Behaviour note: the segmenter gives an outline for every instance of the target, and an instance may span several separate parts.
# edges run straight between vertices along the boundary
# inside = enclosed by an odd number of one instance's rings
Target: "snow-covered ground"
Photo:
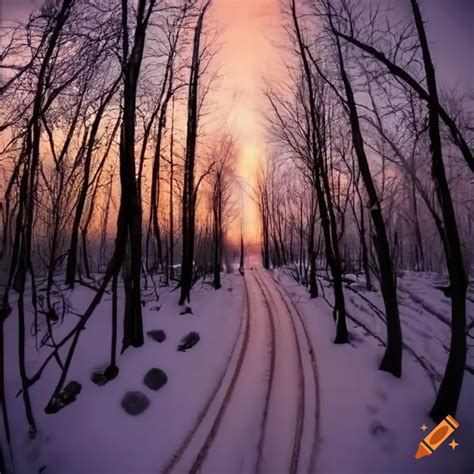
[[[446,442],[431,456],[416,461],[414,455],[421,440],[426,436],[420,428],[424,424],[431,430],[435,425],[428,415],[435,398],[435,391],[447,360],[447,353],[443,346],[449,346],[449,325],[450,315],[449,300],[434,287],[445,281],[436,274],[417,274],[406,272],[398,281],[403,337],[407,347],[403,354],[403,374],[400,380],[377,369],[384,351],[380,342],[351,320],[347,321],[351,339],[351,345],[336,345],[331,342],[336,334],[330,306],[321,298],[310,300],[306,291],[287,275],[277,271],[273,275],[286,289],[296,303],[305,319],[317,355],[320,403],[320,439],[318,445],[317,472],[338,474],[353,473],[462,473],[471,474],[474,470],[474,375],[466,371],[461,398],[456,418],[461,427],[451,436],[460,444],[454,451]],[[362,281],[355,279],[350,285],[355,291],[346,289],[347,311],[385,341],[385,326],[375,308],[384,308],[379,292],[365,292]],[[474,366],[472,330],[467,364]],[[470,319],[474,317],[474,305],[468,300]],[[325,293],[330,301],[331,290],[325,286]]]
[[[144,331],[163,329],[168,337],[161,344],[147,337],[143,348],[129,350],[118,359],[119,377],[100,388],[90,381],[91,372],[108,363],[110,332],[110,294],[106,296],[82,334],[68,379],[82,383],[82,390],[77,400],[54,415],[45,415],[44,408],[58,379],[59,369],[53,360],[31,392],[39,433],[35,440],[29,440],[21,397],[14,398],[20,386],[17,361],[17,333],[15,312],[6,320],[7,394],[17,473],[23,474],[148,474],[161,472],[195,425],[220,382],[242,335],[246,304],[244,279],[237,273],[223,275],[223,288],[218,292],[199,282],[193,290],[191,306],[193,314],[180,315],[182,308],[177,305],[178,293],[158,287],[159,300],[152,289],[144,290]],[[444,282],[438,275],[405,272],[398,282],[403,335],[406,346],[403,359],[403,375],[400,380],[378,370],[384,348],[374,335],[384,341],[386,336],[381,296],[376,292],[366,292],[359,278],[349,276],[346,294],[349,315],[375,333],[370,334],[353,320],[348,321],[351,345],[332,344],[335,330],[330,307],[323,297],[311,301],[306,291],[284,272],[275,270],[272,275],[296,306],[305,323],[316,356],[318,423],[315,459],[316,472],[323,474],[376,473],[472,473],[474,469],[474,374],[466,371],[457,419],[461,426],[452,437],[460,444],[454,451],[446,442],[431,456],[416,461],[414,455],[418,445],[425,435],[420,427],[424,424],[431,430],[435,425],[428,416],[447,358],[445,347],[449,345],[449,301],[436,286]],[[242,425],[249,417],[252,400],[241,404],[237,393],[262,393],[268,381],[258,364],[250,364],[244,360],[234,401],[230,403],[215,443],[215,449],[202,473],[226,474],[222,469],[237,453],[222,444],[249,445],[248,440],[232,440],[232,427]],[[134,417],[125,413],[121,406],[122,395],[131,390],[141,390],[151,402],[146,412]],[[168,383],[155,393],[143,384],[144,374],[154,366],[163,369],[168,374]],[[28,374],[33,375],[51,349],[43,348],[38,355],[34,348],[34,338],[30,338],[27,354]],[[69,298],[78,313],[86,308],[93,295],[91,290],[78,286]],[[177,344],[190,330],[199,332],[201,341],[187,352],[177,352]],[[78,320],[70,314],[63,324],[55,328],[56,341]],[[468,356],[468,368],[474,367],[472,349]],[[331,290],[324,284],[325,295],[330,302]],[[227,451],[226,460],[214,457]],[[265,313],[256,307],[254,317]],[[470,301],[470,319],[474,316]]]
[[[68,379],[81,382],[82,390],[77,400],[56,414],[48,415],[43,412],[60,374],[54,360],[39,381],[30,391],[39,432],[35,440],[29,440],[21,396],[14,398],[20,387],[18,372],[15,312],[8,319],[5,326],[7,363],[6,384],[17,474],[37,474],[44,465],[43,474],[140,474],[160,472],[195,421],[226,367],[239,328],[243,306],[243,280],[241,276],[223,274],[222,290],[218,291],[198,283],[194,288],[190,306],[194,314],[179,315],[183,308],[177,305],[178,293],[163,288],[159,289],[160,298],[157,302],[153,291],[143,291],[147,301],[143,314],[145,331],[163,329],[167,337],[163,344],[146,337],[144,348],[128,350],[118,358],[120,373],[116,379],[101,387],[96,386],[90,379],[93,370],[108,364],[110,347],[110,295],[106,295],[101,305],[88,323],[81,337]],[[149,409],[137,416],[129,416],[121,407],[122,396],[129,390],[141,390],[150,400]],[[142,383],[146,372],[154,366],[162,369],[168,374],[168,383],[155,393]],[[78,286],[69,299],[77,311],[85,310],[94,292]],[[38,356],[30,343],[27,359],[29,376],[34,373],[50,349],[44,347]],[[200,333],[200,342],[187,352],[178,352],[177,347],[182,337],[192,330]],[[63,327],[54,329],[57,341],[69,326],[66,320]]]

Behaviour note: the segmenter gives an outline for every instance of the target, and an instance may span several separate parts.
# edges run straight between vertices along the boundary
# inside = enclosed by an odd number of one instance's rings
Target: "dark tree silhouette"
[[[440,131],[438,102],[439,103],[436,78],[420,9],[416,0],[411,0],[414,17],[421,47],[426,76],[426,81],[430,99],[428,103],[429,125],[429,134],[431,143],[432,173],[436,191],[444,222],[442,240],[444,245],[449,276],[451,284],[451,301],[452,307],[450,352],[444,376],[439,389],[435,403],[430,412],[431,417],[438,423],[448,415],[455,416],[462,385],[466,360],[466,295],[468,283],[462,252],[455,211],[448,183],[444,164]]]
[[[208,0],[200,10],[194,30],[193,50],[188,93],[186,150],[185,155],[182,204],[182,251],[180,284],[181,288],[179,303],[181,305],[190,300],[190,293],[193,282],[194,248],[195,232],[195,218],[197,191],[195,185],[195,174],[196,144],[198,124],[198,100],[200,77],[201,39],[206,11],[212,2]]]

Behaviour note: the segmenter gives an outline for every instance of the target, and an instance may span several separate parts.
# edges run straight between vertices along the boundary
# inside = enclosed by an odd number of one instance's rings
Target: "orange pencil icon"
[[[452,417],[449,414],[445,419],[438,424],[424,439],[420,444],[415,455],[416,460],[430,455],[459,427],[459,423]]]

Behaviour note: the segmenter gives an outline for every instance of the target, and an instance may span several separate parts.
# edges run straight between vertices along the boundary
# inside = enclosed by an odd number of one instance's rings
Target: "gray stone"
[[[160,329],[161,330],[153,330],[149,331],[146,333],[148,337],[152,338],[155,341],[159,343],[161,343],[166,340],[166,335],[164,331]]]
[[[64,388],[60,394],[60,396],[64,404],[67,404],[75,400],[77,396],[80,393],[82,388],[80,383],[76,381],[70,381]]]
[[[45,408],[45,413],[50,414],[56,413],[63,408],[76,400],[76,397],[80,394],[82,387],[80,383],[76,381],[70,381],[59,393],[59,394],[53,397]]]
[[[91,377],[91,381],[98,386],[104,386],[108,381],[107,377],[105,376],[104,371],[99,369],[99,370],[94,371]]]
[[[145,411],[149,407],[150,402],[147,396],[143,393],[139,391],[130,391],[125,394],[122,400],[121,404],[123,409],[129,414],[133,416],[139,415]]]
[[[198,332],[193,331],[189,333],[181,340],[181,342],[178,346],[177,350],[183,352],[191,348],[195,345],[200,341],[200,337]]]
[[[165,372],[158,368],[151,368],[147,373],[144,378],[144,383],[149,389],[154,390],[158,390],[164,386],[168,382],[168,378]]]

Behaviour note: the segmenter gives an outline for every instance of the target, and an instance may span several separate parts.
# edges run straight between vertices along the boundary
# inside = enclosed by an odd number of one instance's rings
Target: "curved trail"
[[[194,425],[182,443],[162,471],[163,474],[174,472],[176,466],[183,461],[186,451],[190,449],[192,442],[199,442],[198,438],[199,430],[205,428],[209,423],[213,423],[212,427],[205,441],[198,454],[194,464],[207,452],[208,446],[212,441],[215,429],[215,425],[219,420],[222,415],[221,413],[225,408],[241,368],[243,359],[247,348],[250,331],[250,313],[247,282],[245,280],[245,298],[244,313],[239,330],[239,336],[237,337],[233,347],[231,356],[225,372],[221,376],[218,383],[203,409],[200,413]],[[234,361],[236,365],[230,381],[226,380],[230,377],[228,376]],[[208,420],[218,408],[219,411],[213,420]],[[222,403],[219,399],[223,397]]]
[[[261,472],[262,455],[265,438],[268,416],[269,412],[270,398],[272,394],[272,390],[274,381],[274,377],[276,360],[275,353],[276,353],[275,320],[270,306],[270,302],[264,291],[263,287],[256,276],[253,275],[260,289],[266,307],[271,337],[270,367],[267,388],[265,398],[264,409],[260,427],[260,434],[257,451],[256,471]]]
[[[314,472],[318,422],[318,393],[315,357],[303,319],[291,298],[263,269],[247,270],[245,277],[246,297],[246,308],[242,320],[240,333],[236,340],[227,369],[193,427],[163,472],[218,473],[299,473]]]
[[[298,304],[288,290],[279,283],[274,276],[272,278],[276,284],[276,288],[280,293],[289,312],[294,311],[294,312],[302,330],[302,334],[299,340],[303,340],[309,354],[311,363],[311,370],[306,372],[311,372],[311,378],[307,380],[307,384],[313,384],[315,397],[314,416],[314,426],[315,432],[313,436],[313,443],[311,447],[311,454],[308,469],[309,474],[315,472],[316,468],[316,458],[319,438],[320,418],[320,394],[318,374],[318,370],[315,352],[308,330],[304,322],[303,316],[298,308]],[[299,348],[304,351],[304,347]]]
[[[294,322],[289,312],[285,315],[286,309],[281,303],[280,298],[275,296],[274,283],[270,286],[265,280],[264,275],[257,271],[253,275],[261,291],[268,309],[268,316],[274,327],[273,336],[274,344],[277,348],[275,356],[277,377],[271,377],[269,385],[269,398],[266,408],[266,413],[270,412],[269,420],[262,425],[262,438],[265,442],[264,447],[267,455],[265,458],[260,448],[256,472],[276,472],[280,469],[284,472],[296,473],[298,464],[303,430],[304,406],[304,376],[300,350]],[[283,470],[284,463],[289,457],[289,466]],[[296,390],[291,391],[287,390],[289,385]],[[291,431],[288,427],[293,427],[293,437]]]

